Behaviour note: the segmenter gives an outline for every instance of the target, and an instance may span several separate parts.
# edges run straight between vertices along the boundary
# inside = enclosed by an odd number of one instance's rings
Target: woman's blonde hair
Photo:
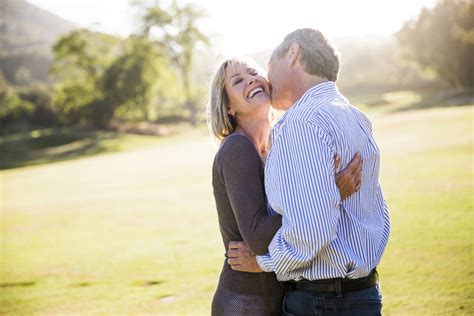
[[[226,59],[215,72],[210,87],[209,100],[207,106],[207,110],[208,126],[216,138],[220,141],[234,131],[237,126],[237,123],[234,117],[228,114],[229,106],[229,100],[225,88],[225,74],[227,67],[234,59]]]
[[[214,73],[210,88],[209,99],[207,106],[207,119],[209,128],[218,141],[220,141],[233,132],[237,126],[236,118],[228,113],[229,109],[229,99],[225,89],[225,75],[227,67],[233,63],[244,63],[255,69],[259,73],[264,75],[264,71],[252,60],[244,57],[238,58],[229,58],[223,61]]]

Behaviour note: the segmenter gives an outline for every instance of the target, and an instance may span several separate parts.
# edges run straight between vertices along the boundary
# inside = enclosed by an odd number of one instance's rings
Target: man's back
[[[303,278],[313,280],[339,277],[358,278],[365,276],[378,264],[387,243],[389,232],[389,221],[388,212],[379,183],[379,169],[380,157],[379,150],[372,135],[371,124],[364,114],[349,104],[345,98],[339,94],[333,82],[327,82],[309,89],[284,116],[275,127],[273,133],[273,146],[267,161],[265,173],[266,191],[270,205],[274,210],[283,215],[283,226],[273,240],[269,250],[271,255],[259,261],[276,272],[280,280],[299,279]],[[360,191],[340,203],[337,189],[334,184],[334,169],[333,158],[336,153],[342,157],[342,166],[348,163],[356,152],[360,152],[363,159],[363,173]]]

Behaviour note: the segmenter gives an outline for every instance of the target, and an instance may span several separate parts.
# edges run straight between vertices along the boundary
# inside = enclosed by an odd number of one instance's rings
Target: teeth
[[[258,87],[254,89],[249,92],[249,98],[251,98],[256,94],[259,92],[261,92],[264,90],[260,87]]]

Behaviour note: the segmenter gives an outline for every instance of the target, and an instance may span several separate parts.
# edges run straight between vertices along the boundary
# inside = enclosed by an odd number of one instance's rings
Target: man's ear
[[[287,57],[289,62],[291,66],[294,66],[299,59],[299,55],[300,48],[299,44],[295,43],[291,43],[289,47]]]

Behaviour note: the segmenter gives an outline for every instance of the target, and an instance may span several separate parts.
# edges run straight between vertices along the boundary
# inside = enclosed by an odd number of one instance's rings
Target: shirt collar
[[[338,92],[335,81],[325,81],[327,82],[320,83],[310,88],[290,107],[283,115],[277,124],[283,123],[288,113],[293,109],[297,107],[301,104],[306,103],[305,101],[311,98],[323,98],[334,94]]]
[[[327,81],[318,84],[310,88],[297,100],[292,108],[297,106],[305,101],[309,98],[315,98],[313,97],[322,98],[332,95],[338,91],[336,85],[337,84],[333,81]]]

